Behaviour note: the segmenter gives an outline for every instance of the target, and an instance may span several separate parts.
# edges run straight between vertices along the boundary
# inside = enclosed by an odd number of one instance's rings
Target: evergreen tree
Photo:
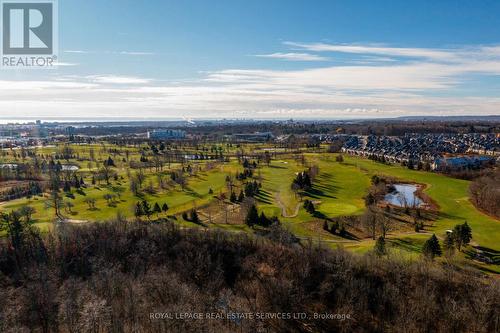
[[[245,222],[247,225],[251,227],[258,223],[259,217],[257,209],[255,205],[252,205],[249,210],[246,217]]]
[[[381,236],[377,239],[374,250],[375,252],[378,256],[382,256],[386,254],[386,246],[384,237]]]
[[[444,242],[444,248],[447,254],[451,255],[452,254],[453,254],[455,247],[455,243],[453,235],[453,233],[447,233]]]
[[[233,192],[231,192],[230,198],[230,202],[233,203],[235,203],[237,200],[236,194]]]
[[[136,204],[134,213],[137,218],[141,217],[143,214],[142,206],[140,202],[136,202],[138,203]]]
[[[237,201],[239,202],[243,202],[243,201],[245,197],[243,191],[241,190],[238,196],[238,197]]]
[[[440,256],[442,253],[440,245],[438,240],[434,233],[425,243],[422,250],[424,255],[428,258],[432,259],[437,256]]]
[[[161,208],[164,213],[168,211],[169,207],[168,207],[167,203],[164,203]]]
[[[192,209],[191,214],[191,221],[194,223],[199,224],[201,221],[200,220],[197,212],[196,209]]]
[[[456,225],[453,230],[452,236],[455,244],[460,252],[463,245],[467,245],[469,244],[471,239],[472,239],[472,231],[470,227],[466,221],[464,224],[460,225]]]
[[[71,187],[68,181],[65,181],[63,190],[65,191],[63,192],[69,192],[71,191]]]
[[[161,213],[161,209],[158,203],[155,203],[154,207],[153,208],[153,213],[157,214],[157,215]]]
[[[326,219],[323,224],[323,230],[328,231],[329,231],[328,223]]]
[[[104,164],[106,165],[104,166],[109,166],[109,167],[113,166],[114,167],[115,165],[113,159],[109,156],[107,160],[106,160]]]
[[[332,224],[331,231],[330,229],[331,233],[336,234],[336,233],[339,228],[339,223],[340,222],[336,221]]]
[[[468,245],[470,242],[472,238],[472,230],[466,221],[462,226],[461,235],[463,245]]]
[[[340,233],[339,231],[340,236],[344,237],[345,236],[347,232],[343,223],[340,227]]]
[[[260,226],[267,227],[271,225],[271,220],[267,218],[267,216],[263,213],[265,212],[261,212],[261,214],[259,218],[258,223]]]
[[[149,220],[151,214],[152,213],[150,204],[145,200],[143,200],[142,203],[142,209],[143,215],[146,215]]]

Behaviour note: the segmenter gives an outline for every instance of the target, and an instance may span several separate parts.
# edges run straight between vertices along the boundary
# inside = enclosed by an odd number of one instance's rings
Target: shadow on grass
[[[421,253],[421,247],[419,244],[402,239],[389,239],[391,240],[386,240],[394,247],[398,247],[404,249],[408,251]]]
[[[324,191],[319,189],[315,186],[307,191],[305,191],[305,194],[311,197],[316,199],[325,198],[331,198],[335,199],[336,197],[333,196],[325,193]]]
[[[340,237],[350,240],[359,241],[360,239],[360,238],[351,233],[347,231],[345,231],[343,235],[339,235]]]

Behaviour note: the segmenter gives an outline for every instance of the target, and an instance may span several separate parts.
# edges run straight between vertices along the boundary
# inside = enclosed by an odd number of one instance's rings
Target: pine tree
[[[462,226],[461,235],[463,245],[468,245],[470,242],[472,238],[472,230],[466,221]]]
[[[151,211],[151,207],[148,202],[144,200],[143,202],[142,200],[142,207],[143,215],[145,215],[149,218],[152,212]]]
[[[339,228],[339,223],[340,222],[336,221],[332,224],[331,231],[330,229],[331,233],[336,234],[336,233]]]
[[[455,245],[454,238],[452,233],[447,233],[444,242],[444,248],[447,254],[449,255],[453,254],[453,253],[455,249]]]
[[[377,239],[374,250],[375,252],[378,256],[382,256],[386,254],[386,246],[384,237],[381,236]]]
[[[460,252],[463,245],[468,245],[470,242],[472,238],[472,231],[470,227],[466,221],[464,224],[455,226],[452,234],[454,242]]]
[[[168,211],[169,207],[168,207],[167,203],[164,203],[161,208],[164,213]]]
[[[243,202],[243,201],[245,197],[243,191],[241,190],[238,196],[238,202]]]
[[[161,209],[158,203],[155,203],[153,210],[154,213],[158,215],[159,214],[161,213]]]
[[[453,230],[452,235],[454,242],[458,250],[461,251],[462,243],[463,245],[462,232],[462,225],[456,225]]]
[[[191,214],[191,221],[194,223],[199,224],[201,221],[200,220],[197,212],[196,209],[192,209]]]
[[[323,226],[323,230],[328,231],[329,231],[328,223],[327,220],[325,220]]]
[[[141,217],[143,214],[142,206],[140,202],[136,202],[138,203],[136,204],[134,213],[137,218]]]
[[[105,160],[105,166],[115,166],[113,159],[109,156],[107,160],[106,162]]]
[[[258,223],[261,226],[266,227],[270,226],[271,222],[264,213],[265,212],[261,212],[261,214],[259,218]]]
[[[432,259],[437,256],[440,256],[442,253],[440,245],[438,240],[434,233],[425,243],[422,250],[424,255],[428,258]]]
[[[230,202],[233,203],[235,203],[237,200],[236,194],[233,192],[231,192],[230,198]]]
[[[245,222],[247,225],[251,227],[258,223],[259,217],[257,209],[255,205],[252,205],[249,210],[246,217]]]

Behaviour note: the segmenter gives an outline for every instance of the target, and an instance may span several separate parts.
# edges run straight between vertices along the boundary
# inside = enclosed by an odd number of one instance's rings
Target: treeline
[[[500,219],[500,169],[497,168],[480,177],[475,179],[470,185],[469,190],[471,200],[476,207]]]
[[[18,199],[23,197],[27,197],[29,198],[33,196],[40,195],[43,193],[44,187],[42,182],[29,181],[30,183],[19,186],[13,186],[6,190],[0,190],[0,202],[4,201],[8,201]]]
[[[312,246],[288,245],[282,236],[280,244],[249,235],[179,229],[170,223],[156,224],[140,222],[102,223],[80,227],[62,226],[46,237],[41,237],[36,230],[17,218],[3,215],[1,219],[9,234],[0,245],[0,332],[11,332],[298,332],[498,332],[500,285],[498,281],[426,261],[405,261],[388,258],[380,259],[373,255],[357,256],[341,250],[329,250]],[[197,320],[151,319],[150,313],[303,313],[307,315],[288,319]],[[336,319],[314,318],[314,313],[336,315]]]

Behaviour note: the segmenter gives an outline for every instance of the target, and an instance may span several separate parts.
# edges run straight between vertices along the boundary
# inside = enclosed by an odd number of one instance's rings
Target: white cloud
[[[368,45],[336,52],[351,52],[366,60],[365,64],[326,66],[297,70],[228,69],[202,73],[202,79],[166,84],[162,81],[139,77],[115,75],[67,76],[41,80],[0,80],[0,116],[23,114],[35,116],[55,117],[79,115],[89,117],[109,116],[126,117],[191,117],[195,118],[226,117],[265,118],[292,117],[297,118],[382,117],[406,115],[500,114],[500,98],[479,96],[474,93],[467,94],[467,88],[477,91],[468,80],[472,74],[482,76],[500,75],[500,46],[482,46],[443,50],[383,47]],[[395,59],[404,55],[413,59],[403,61]],[[314,46],[310,52],[321,52],[322,47]],[[279,52],[278,56],[263,55],[272,58],[284,59]]]
[[[66,53],[81,54],[85,54],[89,53],[88,51],[80,50],[65,50],[62,52]]]
[[[291,61],[324,61],[328,60],[328,58],[308,53],[271,53],[273,54],[269,54],[255,55],[256,57],[269,58],[286,60]]]
[[[423,48],[403,48],[389,47],[370,45],[352,45],[337,44],[315,43],[307,43],[285,42],[284,44],[288,46],[315,52],[335,52],[361,54],[373,54],[393,56],[425,58],[436,60],[445,60],[449,61],[455,55],[446,50],[442,50]]]
[[[140,56],[146,56],[153,55],[156,53],[148,52],[130,51],[122,51],[118,53],[122,55]]]
[[[76,66],[80,65],[76,63],[60,62],[57,62],[53,64],[55,65],[53,66],[59,66],[66,67]]]
[[[87,78],[93,82],[99,83],[102,84],[109,84],[130,85],[147,84],[152,80],[148,79],[141,78],[135,77],[120,76],[110,75],[102,75],[100,76],[88,76]]]

